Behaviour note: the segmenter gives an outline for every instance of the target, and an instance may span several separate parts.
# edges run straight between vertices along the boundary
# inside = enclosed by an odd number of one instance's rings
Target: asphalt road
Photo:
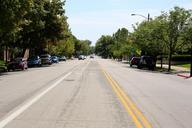
[[[29,69],[23,72],[22,71],[6,73],[0,76],[0,128],[82,128],[192,128],[192,123],[191,119],[192,115],[192,79],[184,79],[172,74],[165,74],[132,68],[131,68],[126,64],[119,63],[114,61],[95,58],[96,59],[78,60],[73,60],[46,67]]]

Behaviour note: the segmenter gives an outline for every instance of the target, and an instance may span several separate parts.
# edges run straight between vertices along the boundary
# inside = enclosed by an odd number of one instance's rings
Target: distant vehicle
[[[29,67],[38,66],[40,67],[42,65],[41,60],[42,59],[38,56],[32,56],[34,57],[30,57],[28,60],[28,65]]]
[[[60,56],[59,59],[59,61],[66,61],[66,57],[64,56]]]
[[[8,63],[7,68],[8,71],[13,70],[13,71],[17,69],[24,70],[28,68],[27,60],[21,57],[18,57],[14,59]]]
[[[140,62],[140,59],[142,58],[138,57],[133,57],[130,62],[130,67],[134,66],[132,65],[138,66]]]
[[[51,65],[52,64],[52,60],[50,55],[48,54],[44,54],[40,56],[42,65]]]
[[[80,55],[78,58],[79,60],[83,60],[86,59],[84,55]]]
[[[154,70],[155,67],[155,63],[156,64],[154,59],[152,57],[148,56],[141,56],[141,57],[138,67],[138,68],[142,69],[140,68],[147,68],[153,70]]]
[[[89,55],[91,56],[89,57],[93,59],[95,57],[93,55]]]
[[[53,63],[59,63],[59,58],[56,56],[52,56],[51,59]]]

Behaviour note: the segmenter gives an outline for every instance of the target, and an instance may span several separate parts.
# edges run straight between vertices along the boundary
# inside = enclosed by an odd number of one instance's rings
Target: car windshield
[[[41,55],[41,58],[48,58],[50,56],[48,55]]]
[[[37,60],[39,58],[35,56],[36,57],[31,57],[27,60]]]

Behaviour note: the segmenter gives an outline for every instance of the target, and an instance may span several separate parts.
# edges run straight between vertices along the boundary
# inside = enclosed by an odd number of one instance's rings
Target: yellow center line
[[[152,126],[147,119],[142,113],[136,106],[134,103],[126,94],[120,87],[118,83],[114,80],[113,79],[109,74],[110,73],[107,73],[102,67],[102,71],[110,84],[111,85],[113,90],[116,94],[125,108],[128,113],[131,117],[135,124],[137,128],[152,128]]]

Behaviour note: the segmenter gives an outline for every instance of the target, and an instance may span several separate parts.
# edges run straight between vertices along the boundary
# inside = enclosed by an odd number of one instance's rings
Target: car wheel
[[[139,69],[143,68],[139,65],[136,67]]]

